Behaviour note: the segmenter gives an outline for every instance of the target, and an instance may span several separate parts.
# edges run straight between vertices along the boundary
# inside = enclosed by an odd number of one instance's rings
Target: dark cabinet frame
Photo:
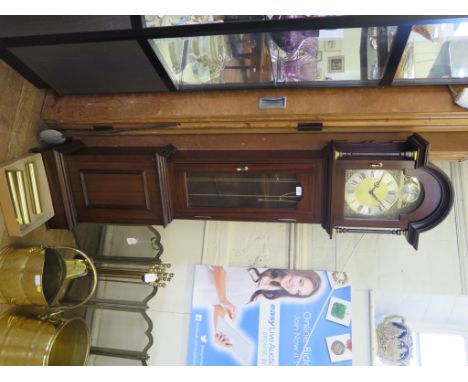
[[[336,16],[318,17],[298,19],[265,20],[236,21],[220,23],[144,28],[143,23],[143,16],[134,15],[130,17],[132,29],[66,33],[15,37],[0,38],[0,58],[6,62],[39,88],[49,87],[46,80],[40,77],[23,62],[14,55],[11,50],[16,47],[29,47],[45,45],[71,44],[124,41],[136,41],[148,59],[156,72],[170,91],[178,90],[167,73],[151,47],[148,40],[153,39],[218,35],[233,35],[243,33],[261,33],[298,30],[317,30],[351,28],[360,28],[397,26],[398,30],[391,48],[387,61],[384,65],[385,70],[381,80],[355,81],[322,81],[315,83],[275,84],[274,87],[327,87],[409,85],[462,84],[467,82],[466,78],[448,79],[425,79],[394,82],[394,77],[409,37],[413,24],[433,24],[468,21],[468,16],[433,15],[376,15],[354,16]],[[273,87],[271,84],[240,84],[234,85],[213,84],[200,86],[185,86],[183,90],[224,90]],[[364,54],[363,44],[367,42],[361,41],[361,50]]]

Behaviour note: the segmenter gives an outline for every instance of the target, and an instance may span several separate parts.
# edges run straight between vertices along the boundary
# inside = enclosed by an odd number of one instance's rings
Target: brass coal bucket
[[[80,366],[86,363],[90,349],[90,334],[86,321],[77,317],[61,317],[64,311],[76,308],[86,303],[93,295],[97,285],[97,273],[94,265],[87,255],[77,249],[69,247],[41,247],[35,246],[22,248],[7,247],[0,251],[0,303],[22,305],[23,311],[18,311],[19,307],[0,316],[0,365],[41,365]],[[87,296],[77,303],[63,303],[61,299],[68,281],[87,275],[91,269],[93,283]],[[65,259],[56,249],[72,250],[78,254],[71,259]]]
[[[76,248],[66,247],[48,247],[33,246],[21,248],[7,247],[0,252],[0,303],[46,307],[50,309],[74,309],[86,303],[94,293],[97,283],[97,274],[93,263],[86,254]],[[93,284],[87,297],[77,304],[73,305],[60,305],[60,295],[66,280],[70,280],[87,275],[90,269],[93,275]],[[79,254],[72,260],[65,259],[56,249],[62,249],[71,250]]]
[[[89,355],[90,347],[90,335],[86,322],[79,317],[64,318],[51,315],[34,318],[21,313],[7,313],[0,316],[0,366],[81,366],[85,364]]]

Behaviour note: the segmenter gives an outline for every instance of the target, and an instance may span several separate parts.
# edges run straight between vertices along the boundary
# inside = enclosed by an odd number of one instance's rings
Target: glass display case
[[[456,22],[454,23],[428,24],[422,24],[414,25],[410,35],[396,74],[395,82],[401,84],[423,80],[428,81],[444,81],[447,79],[463,79],[468,77],[468,22]]]
[[[468,16],[436,16],[369,15],[365,16],[257,15],[146,15],[142,16],[124,16],[126,24],[116,24],[112,16],[102,16],[93,23],[105,22],[105,28],[94,24],[92,29],[71,29],[67,32],[65,16],[48,16],[51,27],[44,33],[35,29],[34,35],[17,34],[23,19],[26,28],[32,20],[19,16],[0,16],[0,51],[2,59],[39,87],[51,87],[60,94],[69,94],[226,89],[301,87],[326,87],[463,84],[468,82],[467,67]],[[8,22],[1,26],[5,17]]]
[[[281,30],[268,32],[223,34],[157,39],[150,39],[149,43],[177,89],[185,89],[231,87],[327,86],[338,82],[343,85],[368,84],[377,85],[383,74],[397,28],[397,26],[377,27],[292,30]],[[219,16],[145,16],[143,21],[146,28],[157,27],[197,25],[232,23],[232,19]],[[312,17],[300,16],[273,16],[271,20],[278,22],[286,20],[308,20]],[[269,17],[264,16],[265,22],[271,21]]]
[[[274,78],[268,48],[264,43],[265,37],[263,33],[244,34],[240,33],[227,35],[214,35],[159,39],[150,39],[149,42],[177,89],[196,87],[204,85],[229,84],[233,85],[240,84],[249,84],[258,86],[265,85],[274,85]],[[145,27],[159,27],[231,22],[232,18],[228,18],[224,16],[144,16],[144,23]]]

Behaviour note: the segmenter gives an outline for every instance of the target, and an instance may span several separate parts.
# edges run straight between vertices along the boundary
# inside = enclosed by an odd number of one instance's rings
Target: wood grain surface
[[[468,112],[454,104],[447,86],[369,88],[287,89],[218,92],[193,92],[111,95],[71,96],[59,97],[52,93],[47,94],[42,113],[42,119],[50,126],[61,129],[69,136],[78,137],[91,146],[155,146],[172,143],[179,149],[273,149],[316,149],[329,139],[347,139],[355,141],[378,139],[405,139],[414,132],[418,132],[431,142],[431,158],[453,160],[459,160],[468,158]],[[287,109],[259,110],[258,103],[260,96],[287,96]],[[298,123],[322,123],[321,131],[298,132]],[[95,131],[92,126],[113,127],[109,130]]]

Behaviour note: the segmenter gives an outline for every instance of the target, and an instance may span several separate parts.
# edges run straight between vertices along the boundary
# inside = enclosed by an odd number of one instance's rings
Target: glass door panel
[[[413,26],[408,42],[396,73],[395,80],[401,80],[404,84],[404,80],[423,79],[427,79],[429,84],[431,80],[442,79],[462,79],[468,77],[468,22],[462,22],[460,23],[449,23],[418,25]]]
[[[150,39],[149,42],[177,89],[223,88],[276,87],[294,84],[298,86],[337,86],[333,83],[345,86],[376,84],[382,77],[397,28],[392,26],[362,28],[293,30],[250,33],[239,33],[202,36]],[[267,20],[272,16],[179,16],[144,16],[144,27],[157,27],[180,26],[181,30],[187,25],[216,23],[220,24],[251,20]],[[273,16],[274,18],[309,18],[306,16]]]
[[[273,75],[268,50],[264,43],[264,34],[260,33],[244,34],[201,36],[182,38],[152,39],[150,43],[177,88],[182,89],[205,87],[214,87],[222,85],[251,84],[255,86],[266,84],[273,85]]]
[[[360,68],[362,68],[361,77],[364,80],[378,80],[382,79],[386,66],[388,57],[398,28],[393,26],[387,27],[377,27],[363,28],[361,35],[363,38],[362,44],[366,46],[361,46],[361,60],[364,61]],[[365,60],[362,59],[363,49],[365,49],[366,55]],[[363,68],[366,68],[368,72],[364,72]]]
[[[185,176],[187,195],[187,203],[189,208],[200,207],[237,208],[272,209],[288,209],[295,210],[302,197],[302,188],[295,173],[285,173],[219,172],[214,173],[200,172],[187,172]]]
[[[274,32],[269,34],[268,44],[275,73],[276,83],[281,84],[300,83],[304,85],[311,82],[323,81],[324,85],[333,82],[361,81],[378,80],[382,78],[384,68],[393,40],[397,27],[382,27],[380,28],[355,28],[328,30],[313,30]]]

